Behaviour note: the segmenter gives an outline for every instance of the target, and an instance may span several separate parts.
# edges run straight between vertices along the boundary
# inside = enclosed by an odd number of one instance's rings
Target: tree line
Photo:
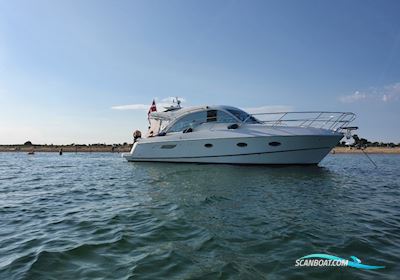
[[[349,145],[346,141],[342,141],[336,145],[339,147],[349,147],[347,146],[360,148],[371,147],[389,147],[393,148],[396,147],[400,147],[400,143],[394,144],[396,143],[390,142],[376,142],[378,141],[372,142],[370,141],[365,138],[361,138],[356,134],[355,133],[352,137],[354,141],[353,143]]]

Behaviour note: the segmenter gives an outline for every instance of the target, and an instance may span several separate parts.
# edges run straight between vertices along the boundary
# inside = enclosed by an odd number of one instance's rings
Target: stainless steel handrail
[[[341,130],[345,127],[351,122],[355,120],[356,116],[353,112],[342,112],[320,111],[306,111],[298,112],[292,111],[294,112],[282,112],[260,113],[251,114],[254,116],[261,122],[273,126],[288,126],[311,127],[322,128],[337,131]],[[265,116],[270,117],[275,118],[271,120],[263,120],[260,118]]]

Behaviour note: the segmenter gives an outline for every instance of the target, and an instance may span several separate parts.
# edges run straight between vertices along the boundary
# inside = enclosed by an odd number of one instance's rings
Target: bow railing
[[[281,112],[265,113],[261,113],[251,114],[263,123],[273,126],[288,126],[311,127],[320,128],[338,131],[346,129],[348,124],[355,120],[356,116],[354,113],[348,112],[338,112],[316,111],[306,111],[302,112]]]

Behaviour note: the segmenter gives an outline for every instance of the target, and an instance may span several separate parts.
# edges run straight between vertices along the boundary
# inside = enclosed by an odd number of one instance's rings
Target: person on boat
[[[141,132],[139,130],[135,130],[137,131],[134,131],[133,135],[134,141],[135,144],[140,137],[141,139]]]

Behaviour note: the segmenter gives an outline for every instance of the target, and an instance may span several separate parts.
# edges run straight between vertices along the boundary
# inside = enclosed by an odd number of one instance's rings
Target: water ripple
[[[328,279],[358,278],[369,279],[382,278],[395,280],[400,273],[399,266],[400,223],[399,212],[400,178],[398,170],[400,157],[395,155],[387,156],[372,155],[380,168],[374,170],[363,157],[355,155],[331,155],[318,167],[258,167],[219,165],[151,164],[129,164],[115,154],[55,154],[39,153],[32,157],[17,153],[2,154],[0,169],[0,279],[249,279],[323,278]],[[347,258],[353,254],[369,264],[386,265],[385,269],[378,271],[364,271],[347,268],[300,268],[293,266],[296,259],[308,254],[322,252]]]

